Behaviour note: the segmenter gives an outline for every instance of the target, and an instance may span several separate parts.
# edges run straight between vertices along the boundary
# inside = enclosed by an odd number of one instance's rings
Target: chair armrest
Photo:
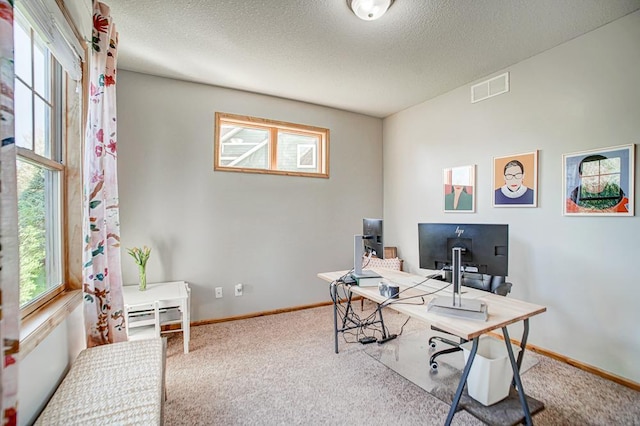
[[[493,284],[492,287],[492,291],[493,293],[498,295],[505,296],[509,293],[510,293],[512,287],[512,283],[503,281],[494,286]]]

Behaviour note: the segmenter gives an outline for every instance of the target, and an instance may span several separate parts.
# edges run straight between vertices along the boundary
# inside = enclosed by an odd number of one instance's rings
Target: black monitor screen
[[[383,228],[383,220],[379,219],[363,218],[363,242],[365,253],[371,253],[380,259],[384,258]]]
[[[438,270],[449,268],[452,262],[452,247],[463,247],[462,264],[467,271],[497,276],[508,276],[508,224],[461,224],[419,223],[418,227],[419,235],[419,258],[420,268]]]

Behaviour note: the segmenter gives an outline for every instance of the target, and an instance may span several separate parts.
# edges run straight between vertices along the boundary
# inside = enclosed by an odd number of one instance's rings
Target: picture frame
[[[562,176],[563,215],[568,216],[634,216],[635,196],[634,192],[635,172],[635,144],[623,145],[565,154],[562,155],[563,172]]]
[[[475,165],[464,166],[445,168],[443,172],[443,196],[444,212],[467,213],[475,213],[476,196],[475,181]]]
[[[493,207],[537,207],[538,183],[538,150],[535,151],[498,157],[494,157],[493,162],[493,189],[492,193]]]

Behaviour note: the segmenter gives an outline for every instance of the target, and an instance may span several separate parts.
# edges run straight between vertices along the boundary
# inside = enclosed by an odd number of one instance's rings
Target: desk
[[[424,295],[424,305],[390,304],[385,306],[469,341],[473,342],[469,357],[464,369],[445,424],[450,425],[459,402],[478,348],[479,336],[497,329],[502,329],[510,362],[514,375],[514,381],[524,413],[527,425],[532,425],[531,416],[519,373],[529,329],[529,318],[546,311],[546,307],[465,287],[464,297],[480,300],[487,304],[489,315],[488,321],[480,321],[444,316],[435,313],[427,312],[427,303],[437,295]],[[378,268],[371,268],[384,278],[399,285],[402,298],[423,294],[433,290],[429,288],[409,288],[412,283],[421,282],[424,278],[415,276],[399,271],[395,271]],[[507,326],[522,321],[525,325],[520,347],[521,349],[516,362],[510,342]],[[380,294],[377,287],[366,287],[350,286],[349,302],[351,293],[359,295],[380,304],[389,300]],[[337,300],[337,281],[348,271],[318,273],[319,278],[331,283],[332,299]],[[334,329],[336,354],[338,351],[338,334],[337,313],[337,307],[334,302]]]
[[[137,285],[123,286],[123,296],[125,305],[139,305],[135,310],[130,312],[130,314],[153,310],[155,301],[158,301],[160,309],[164,312],[169,312],[179,310],[181,318],[176,318],[170,315],[165,316],[161,315],[161,325],[177,324],[181,324],[180,330],[175,330],[183,332],[184,353],[189,353],[190,329],[190,290],[188,284],[183,281],[171,282],[148,284],[145,291],[140,291]]]

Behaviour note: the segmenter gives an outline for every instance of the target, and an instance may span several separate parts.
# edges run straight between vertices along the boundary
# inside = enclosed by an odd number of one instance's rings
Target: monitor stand
[[[362,235],[354,235],[354,266],[352,274],[351,274],[354,279],[359,280],[363,278],[381,278],[381,276],[375,272],[371,270],[362,270],[362,260],[364,252],[362,243],[363,237]]]
[[[470,299],[463,299],[461,295],[462,273],[462,253],[464,249],[460,248],[452,248],[452,279],[454,288],[453,295],[453,300],[448,297],[438,297],[431,300],[428,304],[426,311],[448,316],[484,321],[488,321],[488,314],[487,305],[481,301]]]

